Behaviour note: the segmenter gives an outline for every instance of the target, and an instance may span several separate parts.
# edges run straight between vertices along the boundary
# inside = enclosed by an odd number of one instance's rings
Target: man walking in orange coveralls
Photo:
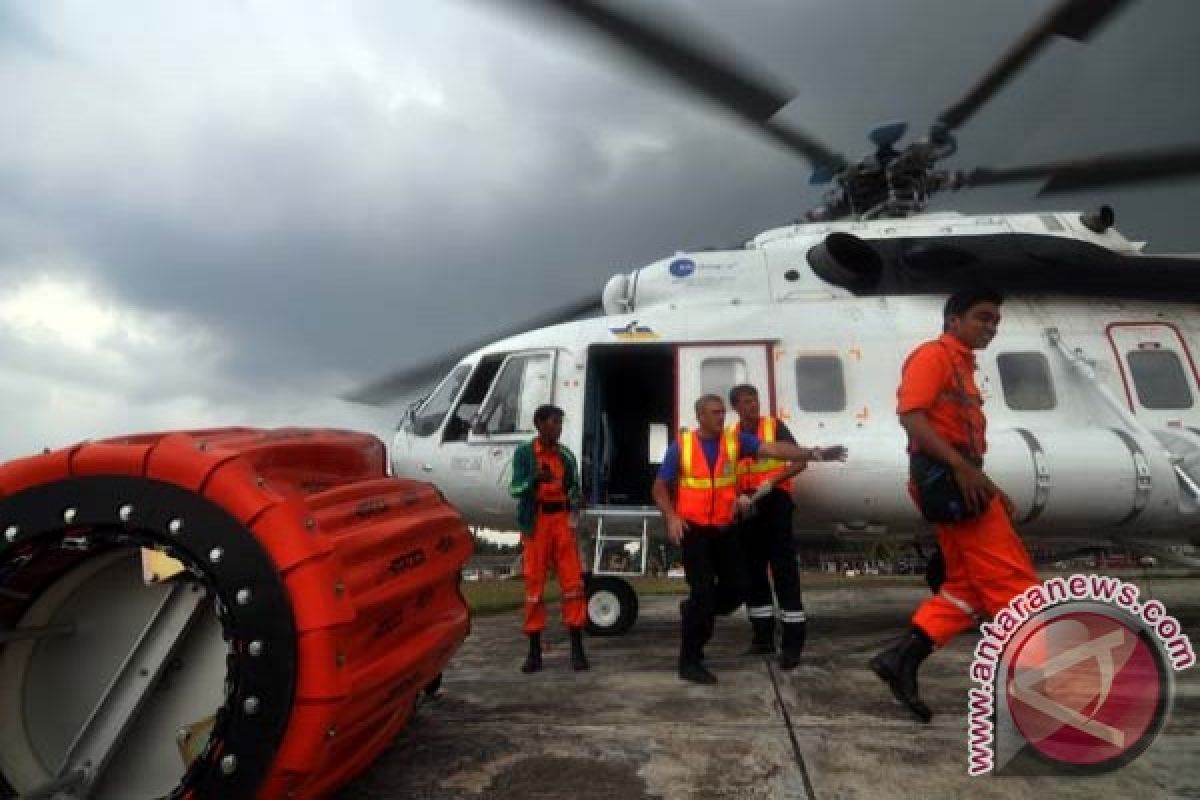
[[[917,668],[935,647],[942,647],[956,635],[977,625],[977,616],[996,614],[1014,597],[1037,582],[1030,557],[1011,523],[1012,503],[982,470],[986,441],[982,399],[973,377],[976,366],[973,350],[985,349],[997,332],[1002,296],[989,289],[970,289],[951,295],[944,307],[944,333],[938,339],[923,343],[911,353],[905,364],[898,393],[897,416],[908,434],[910,456],[946,469],[952,473],[968,518],[936,525],[938,541],[945,558],[946,576],[936,595],[922,603],[911,619],[911,628],[898,642],[872,659],[869,666],[890,687],[895,697],[925,723],[933,714],[918,694]]]
[[[541,633],[546,621],[544,594],[547,567],[553,564],[562,592],[562,617],[570,632],[572,666],[576,671],[590,668],[583,647],[582,635],[586,620],[586,606],[582,570],[571,520],[572,505],[579,502],[578,471],[574,455],[560,442],[564,412],[555,406],[543,405],[536,409],[533,420],[539,435],[531,441],[519,446],[514,454],[510,493],[518,499],[517,520],[521,533],[523,569],[526,597],[523,629],[529,639],[528,656],[520,669],[527,674],[542,669]]]

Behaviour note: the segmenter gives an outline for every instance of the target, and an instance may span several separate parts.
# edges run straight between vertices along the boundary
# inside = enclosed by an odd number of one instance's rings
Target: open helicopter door
[[[758,342],[682,344],[677,347],[676,374],[676,429],[695,427],[694,401],[704,394],[716,394],[724,400],[727,406],[726,425],[736,421],[737,415],[729,405],[728,396],[730,388],[743,383],[755,386],[758,390],[763,414],[775,413],[775,397],[770,342]]]
[[[535,436],[533,415],[538,406],[553,402],[557,352],[552,348],[511,353],[506,357],[471,424],[468,443],[479,448],[484,483],[500,488],[486,496],[507,499],[513,454],[517,445]],[[490,514],[503,514],[505,509],[484,509]]]
[[[662,345],[591,348],[589,381],[620,376],[616,393],[607,399],[609,414],[603,417],[597,409],[592,448],[611,448],[616,440],[625,439],[616,432],[630,427],[613,421],[631,410],[617,402],[622,395],[638,401],[633,406],[647,406],[649,412],[629,417],[643,444],[632,461],[613,473],[632,471],[646,494],[636,494],[636,486],[610,484],[596,494],[609,505],[592,505],[584,513],[585,525],[592,531],[591,566],[588,582],[588,631],[594,635],[614,635],[626,632],[636,620],[639,604],[634,588],[623,576],[645,573],[650,557],[656,557],[664,569],[671,563],[666,546],[652,541],[652,534],[662,536],[661,516],[649,502],[647,490],[671,435],[662,436],[663,421],[673,412],[675,429],[695,426],[694,401],[703,394],[714,393],[726,400],[731,387],[745,382],[757,387],[765,412],[774,410],[774,394],[770,355],[771,343],[761,341],[681,344],[673,349],[675,385],[657,383],[655,376],[666,376],[672,353]],[[609,375],[600,364],[605,358],[627,369]],[[666,400],[673,387],[675,403],[658,405],[653,398]],[[729,415],[727,421],[736,420],[736,414]],[[650,399],[638,398],[643,391]],[[606,472],[599,469],[596,480]]]

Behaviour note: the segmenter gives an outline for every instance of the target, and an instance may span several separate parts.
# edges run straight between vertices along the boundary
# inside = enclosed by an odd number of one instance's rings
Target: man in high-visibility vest
[[[737,466],[739,517],[738,531],[745,560],[748,580],[747,611],[752,630],[749,654],[775,654],[775,609],[772,598],[772,581],[782,624],[779,664],[785,670],[797,668],[806,638],[806,620],[801,594],[792,519],[794,509],[791,479],[806,467],[805,461],[788,463],[761,456],[757,458],[742,458]],[[731,388],[729,395],[730,404],[740,417],[735,426],[740,432],[754,434],[762,442],[796,442],[786,425],[772,415],[762,416],[757,389],[753,385],[743,384]],[[821,460],[826,452],[812,447],[813,460]],[[829,447],[831,459],[837,457],[840,451]]]
[[[590,668],[583,648],[583,631],[586,624],[586,603],[582,571],[571,514],[580,501],[578,471],[574,454],[560,442],[564,412],[553,405],[542,405],[535,410],[533,419],[538,436],[518,447],[514,454],[510,494],[518,499],[517,522],[521,532],[522,556],[526,598],[523,630],[528,637],[528,654],[521,668],[527,674],[542,669],[541,633],[546,621],[544,594],[547,568],[553,564],[562,593],[562,617],[569,631],[571,646],[571,664],[576,671]]]
[[[869,666],[891,689],[895,697],[921,720],[929,723],[933,713],[919,695],[917,672],[923,660],[958,634],[977,626],[979,617],[994,615],[1037,580],[1032,562],[1011,521],[1013,503],[983,470],[983,455],[986,449],[986,427],[982,397],[973,377],[977,366],[974,351],[985,348],[998,332],[1002,295],[983,287],[957,292],[946,301],[943,312],[943,335],[916,348],[904,363],[898,394],[897,417],[908,435],[910,457],[932,459],[951,472],[968,515],[959,521],[936,524],[937,538],[945,559],[945,578],[932,598],[925,600],[912,616],[910,628],[896,643],[870,660]],[[920,495],[912,483],[909,490],[919,502]]]
[[[812,455],[809,450],[784,442],[763,443],[753,434],[724,430],[725,404],[720,396],[708,394],[696,400],[697,430],[682,432],[667,450],[653,487],[653,497],[665,520],[669,542],[682,546],[684,565],[690,596],[681,604],[682,631],[678,673],[683,680],[704,684],[716,684],[717,678],[703,666],[703,647],[712,636],[715,614],[729,614],[743,604],[746,582],[741,552],[732,527],[737,496],[736,465],[741,457],[765,456],[793,462],[804,462]],[[675,495],[672,499],[671,485],[675,485]]]

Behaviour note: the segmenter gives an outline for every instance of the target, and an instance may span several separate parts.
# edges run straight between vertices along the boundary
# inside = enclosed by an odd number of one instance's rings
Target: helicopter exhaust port
[[[826,282],[857,292],[869,290],[878,284],[883,273],[883,262],[877,251],[864,240],[852,234],[841,232],[833,232],[810,250],[807,258],[816,275]]]
[[[408,722],[420,691],[432,686],[470,628],[467,608],[458,588],[458,574],[473,545],[465,524],[432,485],[386,477],[383,444],[373,436],[340,431],[292,429],[269,431],[243,428],[136,436],[81,445],[0,465],[0,739],[0,797],[201,798],[325,796],[366,767]]]
[[[1097,208],[1080,215],[1080,222],[1089,230],[1097,234],[1103,234],[1115,224],[1115,212],[1109,205],[1103,205]]]

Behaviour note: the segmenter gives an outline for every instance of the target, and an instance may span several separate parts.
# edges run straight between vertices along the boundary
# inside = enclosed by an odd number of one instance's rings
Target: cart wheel
[[[591,578],[587,585],[588,605],[587,603],[588,618],[587,629],[590,634],[598,636],[613,636],[622,634],[629,630],[637,618],[639,605],[636,592],[626,580],[612,576],[600,576]]]

